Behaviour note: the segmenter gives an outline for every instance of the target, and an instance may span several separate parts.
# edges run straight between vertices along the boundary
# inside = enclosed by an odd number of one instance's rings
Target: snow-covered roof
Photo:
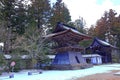
[[[0,42],[0,46],[4,46],[4,43],[2,42]]]
[[[88,57],[102,57],[100,55],[96,54],[85,54],[87,55],[83,55],[81,56],[85,58]],[[54,59],[55,57],[55,55],[47,55],[50,59]]]
[[[88,36],[80,32],[76,29],[72,27],[62,23],[58,23],[63,26],[61,27],[64,28],[66,30],[70,30],[74,32],[75,33],[86,36]]]
[[[21,57],[20,55],[21,59],[26,59],[30,58],[29,55],[21,55]],[[13,56],[6,54],[8,55],[4,55],[5,59],[11,59],[12,57]]]
[[[96,54],[85,54],[87,55],[83,55],[81,56],[85,58],[88,57],[102,57],[100,55]]]
[[[66,25],[62,23],[58,23],[55,29],[52,34],[49,34],[42,37],[46,38],[55,37],[56,36],[66,34],[72,34],[82,38],[83,36],[83,39],[91,39],[91,37],[78,31],[78,30],[70,26]],[[69,37],[70,37],[70,36],[69,35]]]
[[[24,59],[28,59],[29,57],[29,55],[22,55],[21,58]]]
[[[104,40],[96,39],[103,45],[108,46],[113,46],[107,42],[103,41]]]
[[[91,47],[98,46],[99,45],[107,47],[117,48],[116,47],[105,41],[101,40],[97,38],[94,38],[94,40],[90,46]]]
[[[13,57],[10,55],[4,55],[5,59],[11,59]]]
[[[76,33],[81,34],[83,34],[78,31],[72,28],[66,27],[68,26],[63,25],[63,28],[67,30],[69,30],[69,29]]]
[[[55,55],[47,55],[48,58],[53,59],[55,58]]]
[[[78,33],[74,32],[73,30],[69,29],[68,30],[62,31],[61,32],[53,33],[48,35],[43,36],[44,38],[53,38],[54,39],[55,37],[58,38],[58,36],[60,36],[60,35],[69,35],[72,34],[71,36],[66,36],[66,40],[69,41],[69,38],[72,38],[73,37],[76,38],[76,39],[78,42],[84,39],[91,39],[92,38],[84,34],[81,33],[78,34]],[[63,39],[62,37],[61,39]],[[65,40],[65,39],[64,39]],[[71,39],[70,40],[71,40]],[[75,40],[75,39],[74,40]]]

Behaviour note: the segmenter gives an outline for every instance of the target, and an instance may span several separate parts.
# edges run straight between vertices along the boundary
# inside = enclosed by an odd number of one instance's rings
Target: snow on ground
[[[6,74],[0,76],[0,80],[74,80],[75,78],[82,77],[89,75],[95,74],[98,73],[102,73],[109,72],[111,70],[120,70],[120,64],[109,64],[105,65],[101,65],[92,67],[87,69],[75,70],[61,70],[63,71],[59,70],[53,70],[43,71],[43,72],[42,74],[36,73],[38,74],[28,75],[28,72],[31,70],[23,70],[17,73],[12,73],[14,74],[14,78],[9,78],[9,76],[10,75]]]

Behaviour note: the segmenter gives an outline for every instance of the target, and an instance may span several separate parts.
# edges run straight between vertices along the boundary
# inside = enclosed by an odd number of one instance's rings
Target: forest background
[[[86,23],[83,17],[82,16],[77,19],[73,22],[72,20],[71,22],[71,16],[69,10],[64,2],[61,1],[63,0],[58,0],[54,3],[53,3],[49,0],[4,0],[0,0],[0,42],[3,43],[4,43],[4,47],[1,47],[1,50],[3,50],[2,54],[8,54],[13,55],[17,60],[22,55],[29,55],[31,58],[33,63],[36,63],[36,58],[40,59],[40,61],[45,62],[46,62],[47,58],[46,55],[50,54],[54,54],[54,53],[51,49],[55,44],[52,42],[43,38],[43,36],[52,33],[57,23],[58,22],[62,22],[67,25],[75,27],[79,32],[86,34],[94,38],[95,37],[97,37],[103,40],[108,42],[112,45],[117,47],[120,48],[120,14],[116,13],[116,11],[112,9],[103,12],[103,16],[97,21],[95,25],[87,26],[86,27]],[[80,42],[81,43],[79,44],[85,47],[89,46],[92,41],[93,40],[88,40],[90,41]],[[0,58],[0,63],[4,63],[4,62],[3,58]],[[1,53],[1,57],[3,56]]]

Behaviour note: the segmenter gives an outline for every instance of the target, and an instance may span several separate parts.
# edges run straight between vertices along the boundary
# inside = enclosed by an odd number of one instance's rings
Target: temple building
[[[86,48],[86,52],[88,52],[89,50],[90,54],[97,54],[101,56],[102,58],[102,63],[111,63],[112,61],[112,57],[111,53],[113,48],[115,49],[115,47],[110,44],[109,43],[104,41],[97,38],[94,38],[94,39],[91,45],[90,46]]]
[[[81,51],[85,49],[81,47],[80,48],[79,43],[80,41],[85,40],[91,39],[92,38],[88,36],[82,33],[81,33],[78,31],[73,27],[66,25],[62,23],[58,23],[55,29],[52,34],[50,34],[43,37],[50,39],[55,42],[57,43],[57,44],[54,49],[54,50],[56,53],[55,59],[53,60],[52,65],[51,64],[52,69],[77,69],[90,67],[92,65],[87,64],[83,57],[82,58]]]

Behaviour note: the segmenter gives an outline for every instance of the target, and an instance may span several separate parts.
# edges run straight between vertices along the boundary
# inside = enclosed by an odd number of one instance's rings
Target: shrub
[[[0,53],[0,73],[1,75],[6,64],[5,57],[4,58],[3,54]]]
[[[11,60],[9,66],[13,60],[15,63],[16,63],[13,70],[14,72],[18,72],[21,68],[20,67],[20,59],[17,59],[15,58]],[[10,70],[11,72],[13,67],[11,66],[10,66]]]

